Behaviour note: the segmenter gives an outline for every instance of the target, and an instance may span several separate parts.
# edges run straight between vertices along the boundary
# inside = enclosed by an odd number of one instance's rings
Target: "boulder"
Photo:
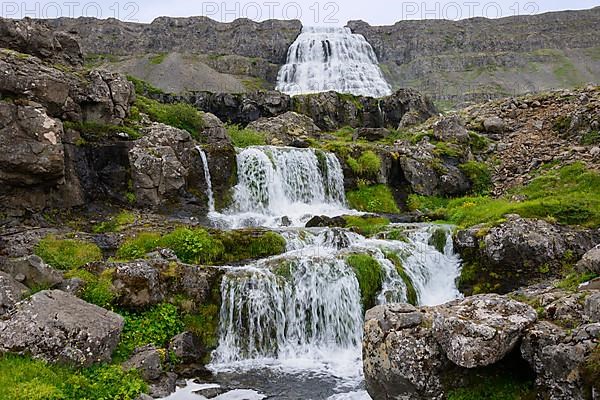
[[[0,317],[10,310],[13,306],[21,300],[25,294],[29,292],[28,288],[14,279],[9,275],[3,272],[0,272]]]
[[[400,165],[406,179],[415,193],[425,196],[455,196],[467,193],[470,189],[471,185],[468,179],[460,169],[452,165],[438,164],[439,159],[435,159],[432,157],[428,159],[421,159],[406,157],[400,158]]]
[[[163,374],[161,358],[160,352],[152,345],[148,345],[141,348],[136,349],[130,359],[125,362],[122,365],[125,370],[130,370],[134,369],[138,371],[140,375],[146,382],[150,382],[158,380]]]
[[[38,256],[33,255],[14,259],[8,259],[0,264],[0,269],[11,276],[16,280],[31,288],[36,287],[55,287],[63,282],[64,279],[62,273],[48,265]]]
[[[198,336],[190,332],[185,332],[174,337],[171,341],[168,348],[170,353],[175,355],[179,362],[175,367],[175,372],[180,376],[192,378],[197,377],[206,373],[205,363],[209,354],[209,351]]]
[[[101,362],[109,362],[119,341],[124,322],[122,317],[112,312],[90,304],[62,291],[43,291],[16,305],[14,309],[0,321],[0,353],[12,353],[28,355],[54,363],[65,363],[86,366]]]
[[[447,142],[455,142],[464,144],[468,144],[470,138],[467,130],[459,115],[451,115],[453,116],[446,117],[434,124],[433,131],[433,135],[437,140]]]
[[[596,323],[600,322],[600,292],[595,292],[588,296],[585,301],[584,312],[585,316],[589,319],[590,322]]]
[[[135,92],[132,84],[122,75],[103,70],[91,70],[86,78],[89,82],[85,89],[80,91],[74,100],[80,105],[83,120],[99,123],[118,125],[123,122],[129,114],[130,107],[135,100]]]
[[[587,359],[597,345],[597,341],[600,335],[600,324],[585,325],[573,330],[570,334],[553,324],[543,321],[531,328],[524,337],[521,347],[521,352],[524,359],[529,362],[536,375],[535,381],[538,398],[546,398],[560,400],[589,400],[590,386],[585,380],[581,373]]]
[[[600,275],[600,244],[588,251],[583,257],[576,265],[576,270],[581,273],[592,273]]]
[[[274,117],[266,118],[261,118],[249,124],[247,128],[260,132],[266,133],[267,142],[271,144],[288,146],[296,141],[311,138],[319,137],[321,131],[308,116],[289,111],[285,113]]]
[[[436,310],[433,322],[433,334],[449,359],[455,364],[465,368],[471,368],[489,366],[500,361],[515,348],[526,329],[537,321],[537,313],[531,306],[496,295],[481,295],[468,298],[461,302],[444,307],[440,307]]]
[[[333,227],[343,228],[347,226],[346,220],[342,217],[315,216],[310,220],[306,223],[305,227],[308,228],[326,228],[324,227],[335,228]]]
[[[386,139],[390,135],[390,131],[385,128],[357,128],[353,137],[354,141],[361,139],[369,141],[374,142]]]
[[[483,126],[486,132],[492,134],[501,134],[505,133],[507,129],[507,125],[505,121],[499,117],[495,116],[487,118],[483,121]]]

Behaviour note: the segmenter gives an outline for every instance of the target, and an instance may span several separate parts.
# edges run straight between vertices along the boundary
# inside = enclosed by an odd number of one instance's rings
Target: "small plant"
[[[364,177],[368,177],[372,178],[377,176],[380,172],[381,168],[381,160],[379,156],[371,150],[366,150],[357,160],[352,157],[348,157],[347,162],[348,165],[354,173],[360,176]]]
[[[187,330],[195,334],[197,337],[201,339],[203,345],[208,349],[215,348],[218,344],[219,311],[219,306],[212,304],[200,306],[197,312],[188,314],[184,316],[183,320]]]
[[[225,249],[223,243],[219,240],[212,237],[208,232],[203,229],[198,228],[196,229],[180,228],[165,236],[159,241],[159,246],[173,250],[179,259],[186,263],[201,264],[209,264],[217,260],[222,257]]]
[[[380,232],[387,227],[391,223],[388,219],[380,217],[372,217],[350,216],[346,216],[345,219],[347,228],[352,228],[356,230],[359,234],[369,237],[376,234]]]
[[[67,129],[72,129],[79,132],[82,137],[82,141],[79,141],[80,145],[84,145],[88,142],[95,142],[103,139],[115,137],[119,133],[125,133],[131,139],[137,139],[141,137],[141,135],[137,128],[130,126],[105,124],[93,122],[77,122],[65,121],[63,126]]]
[[[596,130],[594,131],[590,131],[583,135],[581,142],[582,145],[593,145],[600,144],[600,131]]]
[[[136,94],[140,96],[157,95],[161,95],[166,93],[160,89],[155,87],[144,81],[139,79],[132,76],[127,76],[127,78],[134,86]]]
[[[399,213],[400,211],[389,187],[382,185],[376,185],[374,186],[361,186],[356,190],[347,193],[347,198],[350,205],[353,208],[360,211],[375,213]]]
[[[387,259],[393,263],[397,271],[404,283],[406,288],[407,302],[413,305],[418,305],[419,299],[418,294],[410,277],[407,273],[398,254],[391,252],[385,254]]]
[[[153,56],[149,58],[150,63],[154,65],[158,65],[162,64],[165,60],[168,54],[166,53],[160,53],[158,54]]]
[[[359,283],[361,294],[361,302],[365,310],[372,308],[376,303],[376,296],[381,291],[384,275],[382,268],[376,259],[367,254],[353,254],[348,257],[347,260],[348,265],[354,270]]]
[[[242,128],[238,125],[227,125],[227,130],[230,137],[234,146],[240,148],[244,148],[252,146],[260,146],[266,144],[266,139],[264,134],[247,128]]]
[[[116,258],[120,260],[127,261],[144,258],[149,252],[151,252],[157,248],[160,238],[160,234],[152,232],[143,232],[136,235],[135,237],[127,239],[120,247],[117,251]]]
[[[188,131],[195,139],[199,139],[200,133],[204,126],[204,122],[201,112],[189,104],[180,103],[170,104],[163,104],[142,96],[138,96],[136,103],[137,108],[142,112],[148,115],[151,120]]]
[[[492,184],[491,173],[487,165],[485,163],[470,161],[466,163],[459,166],[460,170],[468,177],[472,184],[472,193],[483,195],[488,193],[490,188]]]
[[[223,257],[220,260],[227,262],[236,262],[251,259],[257,259],[276,255],[284,253],[286,249],[286,240],[278,233],[269,231],[263,232],[252,230],[235,230],[219,233],[214,236],[224,245]]]
[[[64,240],[58,239],[54,236],[48,236],[40,241],[35,248],[35,254],[41,258],[48,264],[55,268],[63,270],[69,270],[77,268],[89,263],[102,260],[102,253],[99,247],[93,243],[77,240]]]

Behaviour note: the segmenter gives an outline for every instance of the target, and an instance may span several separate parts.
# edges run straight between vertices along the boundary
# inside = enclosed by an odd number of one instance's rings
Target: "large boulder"
[[[0,321],[0,353],[12,353],[28,355],[55,363],[66,363],[87,366],[101,362],[108,362],[119,341],[124,322],[122,317],[112,312],[90,304],[62,291],[43,291],[16,305],[14,309]]]
[[[592,273],[600,275],[600,244],[588,251],[576,265],[577,271],[581,273]]]
[[[29,290],[28,288],[14,279],[9,275],[3,272],[0,272],[0,317],[10,310],[16,303],[18,303]]]
[[[267,118],[262,118],[249,124],[247,128],[260,132],[266,133],[268,143],[275,145],[282,145],[289,146],[299,141],[303,141],[310,138],[319,137],[320,130],[309,117],[290,111],[275,117]]]
[[[537,313],[532,307],[497,295],[482,295],[468,298],[460,303],[438,308],[433,323],[433,334],[449,359],[457,365],[466,368],[484,367],[497,363],[513,350],[518,343],[525,330],[537,320]]]
[[[600,241],[600,232],[554,225],[542,220],[524,219],[516,215],[509,215],[506,222],[490,229],[483,226],[478,226],[457,232],[454,243],[457,251],[462,256],[465,263],[460,284],[461,289],[468,294],[474,291],[492,291],[500,293],[507,293],[520,287],[535,283],[547,278],[560,276],[564,262],[575,262]]]
[[[463,123],[458,115],[453,115],[439,120],[434,126],[433,132],[435,139],[442,141],[449,142],[468,143],[470,138],[468,132]]]

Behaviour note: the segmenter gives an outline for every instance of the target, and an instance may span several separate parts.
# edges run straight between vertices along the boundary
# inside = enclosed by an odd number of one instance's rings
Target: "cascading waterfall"
[[[209,167],[207,156],[203,149],[198,145],[197,150],[199,153],[203,166],[204,174],[207,187],[207,192],[209,213],[215,213],[215,204],[214,195],[212,187],[212,180]]]
[[[292,95],[329,91],[374,97],[382,97],[391,94],[391,87],[385,80],[379,67],[377,58],[371,46],[362,35],[352,33],[349,28],[305,27],[302,32],[288,50],[287,63],[280,69],[278,77],[277,90]]]

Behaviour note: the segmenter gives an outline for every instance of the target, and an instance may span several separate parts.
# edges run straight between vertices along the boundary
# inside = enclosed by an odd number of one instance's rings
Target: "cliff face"
[[[476,18],[458,21],[436,20],[412,21],[401,21],[392,26],[373,27],[362,21],[352,21],[348,24],[353,32],[364,35],[375,49],[386,77],[394,87],[413,87],[425,91],[438,100],[462,101],[467,100],[477,100],[555,88],[566,88],[590,82],[597,82],[600,78],[600,32],[597,28],[600,24],[600,7],[589,10],[557,12],[531,16],[520,16],[497,19]]]

